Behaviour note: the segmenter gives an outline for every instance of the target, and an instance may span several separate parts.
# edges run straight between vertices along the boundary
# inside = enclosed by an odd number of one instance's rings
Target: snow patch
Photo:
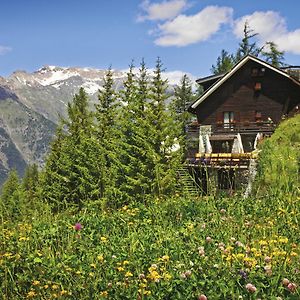
[[[86,92],[88,94],[92,95],[96,93],[100,88],[101,90],[101,86],[95,82],[91,81],[86,81],[88,82],[85,82],[82,86]]]
[[[49,77],[42,79],[41,80],[37,79],[38,83],[44,86],[52,85],[58,82],[59,81],[66,80],[74,76],[79,76],[81,75],[77,72],[71,72],[67,70],[61,70],[63,69],[57,70],[56,68],[56,70],[51,72]]]

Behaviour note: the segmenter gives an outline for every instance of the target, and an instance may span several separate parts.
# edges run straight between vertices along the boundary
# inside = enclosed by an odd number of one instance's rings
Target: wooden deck
[[[245,123],[224,123],[208,125],[202,126],[206,128],[210,127],[210,133],[214,135],[223,134],[238,134],[236,133],[245,134],[252,134],[263,133],[269,135],[273,133],[276,127],[276,124],[267,122],[249,122]],[[201,125],[197,124],[191,124],[187,126],[187,133],[190,138],[195,138],[199,136],[199,130],[201,129]]]

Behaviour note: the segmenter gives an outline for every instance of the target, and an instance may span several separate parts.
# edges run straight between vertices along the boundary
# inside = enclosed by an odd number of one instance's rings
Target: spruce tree
[[[149,99],[149,93],[147,69],[144,61],[142,61],[140,67],[138,76],[133,74],[133,70],[134,66],[131,63],[124,85],[124,89],[121,93],[121,99],[128,105],[124,105],[122,114],[124,117],[122,125],[123,156],[122,154],[123,178],[121,188],[128,201],[134,199],[138,201],[144,201],[151,192],[151,184],[153,177],[152,168],[149,168],[149,163],[147,154],[151,148],[148,137],[148,134],[150,126],[146,117],[147,111],[147,102]]]
[[[148,135],[150,147],[148,152],[149,166],[153,171],[153,180],[152,185],[153,193],[157,195],[162,195],[173,191],[176,168],[180,159],[178,152],[173,151],[177,138],[177,133],[174,129],[174,120],[172,120],[170,112],[167,108],[166,102],[170,96],[167,91],[168,85],[167,80],[162,79],[163,66],[159,57],[156,62],[156,66],[154,71],[154,75],[151,81],[150,92],[150,98],[149,107],[146,114],[149,123],[149,130]]]
[[[15,217],[19,214],[22,209],[22,205],[21,200],[22,200],[20,192],[20,182],[17,171],[14,169],[9,172],[8,177],[4,183],[1,190],[1,201],[0,210],[1,214],[5,216],[6,217]]]
[[[41,182],[43,198],[54,205],[56,210],[68,204],[75,204],[81,206],[83,201],[99,199],[100,195],[99,174],[101,170],[101,154],[97,141],[93,132],[94,129],[92,115],[88,108],[88,97],[84,90],[81,88],[78,94],[74,96],[73,102],[68,105],[68,119],[62,120],[61,125],[57,128],[56,138],[52,144],[50,153],[47,159]]]
[[[99,178],[101,197],[105,197],[111,199],[116,199],[119,195],[119,190],[117,184],[117,179],[121,170],[121,164],[119,158],[120,147],[119,142],[121,138],[120,134],[119,115],[120,110],[118,109],[117,94],[114,87],[113,73],[111,67],[107,71],[105,75],[103,88],[99,91],[98,98],[98,102],[95,106],[95,114],[97,122],[95,130],[99,148],[101,151],[101,157],[99,161],[101,164],[101,173],[99,174]]]
[[[235,63],[235,58],[233,54],[229,54],[228,52],[223,49],[222,50],[220,56],[218,56],[217,60],[216,65],[212,65],[211,71],[212,73],[217,75],[225,73],[231,70]]]
[[[187,110],[190,104],[195,100],[195,96],[192,89],[192,83],[188,76],[185,74],[182,78],[179,85],[174,88],[174,99],[171,105],[171,109],[173,112],[172,118],[176,121],[174,129],[178,128],[178,138],[182,152],[182,153],[186,153],[187,147],[187,128],[191,121],[191,114]]]
[[[279,68],[280,67],[284,66],[284,51],[280,51],[278,50],[278,46],[273,42],[267,42],[265,48],[269,48],[268,49],[267,51],[263,51],[262,54],[265,60],[272,65]]]
[[[39,175],[38,166],[35,164],[31,165],[30,165],[26,168],[24,176],[22,180],[22,186],[21,184],[22,189],[24,192],[24,197],[26,198],[26,202],[33,202],[37,201],[38,195],[39,179]]]
[[[248,21],[246,21],[244,25],[244,30],[243,28],[244,35],[242,40],[239,44],[239,45],[235,58],[235,62],[239,61],[244,57],[250,54],[257,57],[260,54],[264,47],[259,48],[256,43],[255,41],[251,41],[259,34],[253,31],[250,27]]]

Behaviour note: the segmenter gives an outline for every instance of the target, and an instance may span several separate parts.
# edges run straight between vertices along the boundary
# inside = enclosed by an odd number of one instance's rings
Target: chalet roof
[[[206,100],[209,96],[215,92],[220,86],[230,78],[243,66],[249,61],[253,61],[267,68],[272,70],[277,73],[287,78],[300,87],[300,82],[284,71],[278,68],[273,66],[266,62],[256,57],[251,55],[247,55],[241,60],[227,73],[219,75],[205,77],[206,78],[198,79],[197,82],[199,84],[213,80],[217,80],[217,76],[221,77],[205,91],[190,107],[189,110],[193,111],[193,110],[197,108],[199,104]]]

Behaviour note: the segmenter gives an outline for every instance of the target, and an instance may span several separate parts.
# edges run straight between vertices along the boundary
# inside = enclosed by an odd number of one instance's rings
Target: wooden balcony
[[[211,134],[234,134],[238,133],[243,134],[247,134],[263,133],[269,135],[273,133],[276,127],[275,123],[264,121],[258,122],[244,122],[222,123],[217,123],[209,125],[204,125],[206,128],[210,126],[211,130],[210,129]],[[191,124],[187,126],[187,133],[189,138],[197,138],[199,135],[199,130],[201,129],[201,125],[197,124]]]

